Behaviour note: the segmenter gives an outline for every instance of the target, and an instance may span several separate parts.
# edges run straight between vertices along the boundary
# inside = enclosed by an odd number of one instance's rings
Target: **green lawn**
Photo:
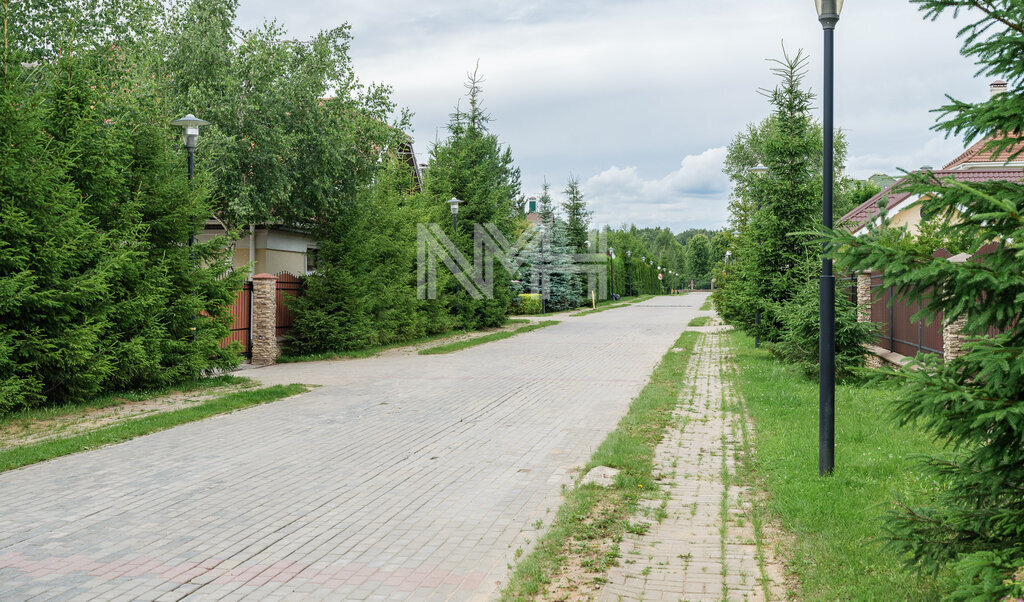
[[[701,327],[706,326],[711,318],[708,316],[699,316],[690,320],[688,324],[689,327]]]
[[[908,501],[920,500],[928,483],[917,469],[915,456],[939,453],[941,449],[917,429],[896,427],[889,415],[894,392],[885,386],[838,386],[836,392],[836,446],[834,475],[823,478],[818,476],[818,383],[802,376],[797,370],[772,358],[766,351],[754,349],[751,338],[734,332],[730,336],[739,372],[732,374],[755,425],[753,476],[768,493],[766,514],[791,535],[791,541],[781,544],[787,564],[801,582],[800,600],[933,600],[941,597],[935,578],[920,579],[905,571],[896,555],[882,547],[884,536],[881,518],[897,495]]]
[[[532,324],[520,327],[512,331],[507,331],[497,332],[465,340],[420,350],[418,353],[422,355],[427,355],[451,353],[460,350],[498,340],[509,338],[513,336],[560,323],[554,320],[547,320]]]
[[[0,472],[109,444],[125,441],[136,437],[215,415],[296,395],[309,389],[304,385],[292,384],[240,391],[206,401],[198,405],[128,420],[70,437],[50,440],[34,444],[15,447],[0,452]]]

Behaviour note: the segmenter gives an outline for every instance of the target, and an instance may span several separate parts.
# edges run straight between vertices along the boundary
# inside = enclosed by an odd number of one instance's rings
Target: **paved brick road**
[[[655,298],[642,304],[564,321],[559,325],[447,355],[427,356],[395,354],[366,360],[280,365],[247,373],[267,383],[300,382],[324,385],[299,397],[179,427],[121,444],[0,474],[0,600],[45,599],[374,599],[486,599],[496,594],[517,549],[536,537],[533,522],[548,524],[560,501],[560,489],[618,421],[657,363],[707,295]]]

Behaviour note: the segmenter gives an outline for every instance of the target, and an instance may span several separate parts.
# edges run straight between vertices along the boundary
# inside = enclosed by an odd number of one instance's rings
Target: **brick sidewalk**
[[[549,523],[560,502],[560,488],[611,431],[662,356],[706,298],[705,293],[678,297],[659,297],[637,305],[563,321],[558,325],[444,356],[397,355],[360,360],[280,365],[244,373],[266,383],[299,382],[323,385],[302,396],[182,426],[120,444],[0,474],[0,599],[162,600],[197,599],[487,599],[497,592],[517,549],[537,538],[533,522]]]
[[[608,583],[601,592],[601,601],[638,600],[750,600],[782,599],[781,575],[767,545],[758,547],[751,521],[745,516],[746,490],[735,484],[738,452],[742,449],[740,417],[732,408],[737,400],[722,378],[727,356],[718,327],[696,328],[702,332],[688,369],[687,382],[693,384],[681,393],[681,403],[675,414],[676,422],[656,451],[656,472],[665,475],[662,485],[668,492],[667,517],[642,536],[629,536],[622,544],[624,564],[609,571]]]

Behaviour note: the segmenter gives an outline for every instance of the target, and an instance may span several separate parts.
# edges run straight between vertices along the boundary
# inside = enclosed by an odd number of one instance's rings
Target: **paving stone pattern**
[[[750,600],[783,599],[781,576],[768,548],[764,546],[765,574],[761,572],[754,530],[744,511],[748,504],[745,489],[734,484],[737,464],[737,450],[742,447],[740,417],[737,413],[723,409],[723,404],[735,404],[733,393],[723,382],[722,371],[727,359],[718,327],[704,327],[688,369],[687,382],[693,386],[683,390],[675,416],[676,422],[656,451],[656,469],[663,477],[662,485],[669,493],[666,517],[642,536],[631,536],[622,543],[623,563],[609,572],[609,581],[600,594],[601,601],[638,600]],[[634,520],[652,522],[649,517],[639,516]]]
[[[657,363],[698,310],[706,294],[669,297],[578,318],[562,317],[564,323],[444,356],[393,355],[362,360],[284,364],[245,372],[266,383],[300,382],[323,385],[298,397],[185,425],[120,444],[0,474],[0,600],[55,599],[95,600],[266,599],[489,599],[497,593],[517,550],[536,538],[533,522],[549,523],[560,502],[560,490],[621,418]]]

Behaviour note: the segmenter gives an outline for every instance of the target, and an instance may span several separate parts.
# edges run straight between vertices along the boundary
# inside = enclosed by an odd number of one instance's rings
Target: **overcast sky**
[[[479,62],[485,105],[493,117],[492,129],[511,150],[522,171],[524,194],[538,194],[545,177],[559,193],[572,173],[580,179],[596,225],[669,226],[675,233],[691,227],[720,227],[726,224],[729,181],[720,173],[727,145],[746,124],[764,119],[771,109],[758,89],[776,86],[766,58],[780,58],[783,42],[790,53],[802,49],[811,56],[806,84],[814,92],[820,91],[822,32],[811,0],[660,0],[620,1],[441,0],[315,1],[241,0],[238,24],[248,29],[275,17],[294,37],[309,38],[319,30],[349,22],[354,38],[351,55],[360,80],[392,85],[396,102],[414,112],[414,137],[421,162],[425,162],[432,142],[444,136],[448,115],[465,91],[466,74]],[[836,125],[846,131],[849,142],[848,174],[860,178],[928,165],[940,167],[962,152],[965,142],[929,131],[946,93],[971,102],[987,98],[989,78],[974,79],[975,65],[960,55],[955,32],[967,20],[924,21],[914,6],[904,0],[849,0],[836,31]]]

